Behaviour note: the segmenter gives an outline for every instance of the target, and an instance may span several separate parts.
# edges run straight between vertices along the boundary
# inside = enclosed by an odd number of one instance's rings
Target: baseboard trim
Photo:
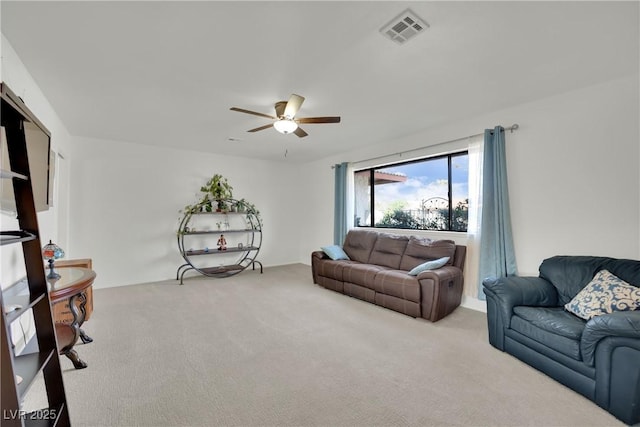
[[[486,301],[480,300],[479,299],[463,295],[462,297],[461,306],[478,311],[486,313],[487,311]]]

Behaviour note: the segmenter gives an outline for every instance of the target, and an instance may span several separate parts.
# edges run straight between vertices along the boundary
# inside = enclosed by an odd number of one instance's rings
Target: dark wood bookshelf
[[[0,232],[0,245],[22,245],[28,290],[28,295],[4,295],[4,291],[0,291],[0,301],[2,308],[0,338],[0,363],[2,380],[0,394],[3,427],[40,425],[68,427],[70,422],[56,340],[55,331],[41,251],[41,245],[27,150],[27,139],[24,123],[29,122],[36,125],[50,138],[50,133],[13,92],[3,82],[0,89],[2,102],[0,115],[10,164],[10,170],[1,170],[0,179],[12,179],[19,230]],[[33,315],[36,346],[31,353],[16,354],[10,333],[12,323],[30,310]],[[48,406],[28,413],[22,408],[22,404],[34,380],[41,373],[44,380]],[[9,310],[14,304],[18,304],[19,308]],[[18,384],[17,375],[23,378]]]

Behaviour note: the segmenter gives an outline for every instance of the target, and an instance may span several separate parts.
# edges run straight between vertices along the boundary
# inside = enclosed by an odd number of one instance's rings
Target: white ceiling
[[[0,2],[1,29],[72,135],[296,162],[303,162],[418,132],[434,126],[636,73],[639,67],[639,31],[638,2],[450,2],[354,1],[246,2],[242,1],[40,2]],[[287,99],[293,92],[307,97],[298,117],[341,115],[341,124],[305,124],[309,136],[302,139],[268,129],[254,134],[245,131],[268,123],[267,119],[228,110],[233,106],[273,114],[273,102]],[[403,46],[385,39],[378,30],[408,7],[430,24],[429,29]]]

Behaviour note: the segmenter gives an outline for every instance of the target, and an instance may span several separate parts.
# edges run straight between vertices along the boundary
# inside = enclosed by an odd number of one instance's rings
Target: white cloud
[[[375,200],[377,209],[383,211],[391,204],[400,201],[405,202],[406,209],[419,209],[422,201],[435,197],[440,197],[448,200],[448,186],[446,180],[439,180],[428,182],[424,182],[417,178],[410,178],[406,182],[380,185],[376,186]],[[453,202],[454,206],[459,202],[467,198],[468,185],[465,183],[453,183],[452,188],[454,197]]]

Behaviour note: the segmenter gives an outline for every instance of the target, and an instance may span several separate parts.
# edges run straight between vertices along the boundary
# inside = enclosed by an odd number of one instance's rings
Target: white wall
[[[518,122],[520,129],[506,135],[510,198],[516,255],[520,274],[536,274],[542,259],[558,254],[581,255],[599,255],[640,259],[640,201],[639,98],[638,75],[628,77],[537,101],[459,121],[427,130],[419,134],[304,165],[307,193],[304,203],[309,208],[309,222],[314,225],[300,243],[300,262],[309,263],[309,253],[332,240],[333,220],[333,172],[330,165],[344,161],[354,162],[439,143],[479,133],[498,124],[505,126]]]
[[[55,208],[39,215],[42,239],[54,239],[66,249],[69,257],[91,257],[98,272],[96,287],[121,285],[171,278],[181,261],[176,246],[175,232],[179,209],[192,201],[199,186],[214,173],[221,173],[231,180],[236,196],[250,199],[261,210],[265,223],[265,240],[260,258],[267,265],[310,261],[309,254],[333,238],[333,163],[352,162],[438,143],[478,133],[487,127],[520,123],[520,130],[506,136],[516,256],[521,274],[536,274],[541,259],[558,254],[587,254],[640,259],[640,175],[638,75],[506,109],[456,121],[383,144],[298,166],[287,164],[152,147],[123,142],[103,141],[71,137],[7,41],[2,37],[2,78],[26,103],[51,131],[53,148],[66,156],[56,175],[70,182],[58,182]],[[20,276],[15,271],[21,260],[3,250],[1,279],[3,285]],[[70,196],[69,215],[63,212]],[[13,220],[2,214],[3,225]]]
[[[26,105],[51,132],[51,146],[54,151],[63,155],[68,151],[70,136],[66,128],[41,91],[8,41],[2,35],[1,42],[1,55],[0,78],[12,91],[22,98]],[[66,213],[68,196],[68,169],[66,163],[59,156],[56,165],[56,170],[54,194],[54,206],[46,211],[38,213],[38,219],[41,241],[43,245],[50,239],[57,243],[63,248],[68,247],[67,223],[68,217]],[[21,247],[11,245],[0,247],[0,282],[3,288],[7,287],[25,275],[24,264]],[[3,230],[18,228],[17,221],[14,216],[0,211],[0,225]]]
[[[234,189],[234,197],[246,199],[255,204],[264,221],[263,244],[258,259],[266,266],[296,262],[298,257],[299,223],[301,214],[296,200],[299,188],[296,181],[299,167],[283,162],[274,162],[218,155],[206,153],[155,147],[132,143],[81,138],[73,138],[71,157],[71,244],[69,250],[75,258],[90,257],[97,275],[95,287],[108,287],[175,278],[177,267],[183,263],[177,245],[176,232],[180,216],[179,212],[185,205],[193,203],[200,188],[216,172],[226,177]]]
[[[544,258],[556,254],[579,255],[594,255],[640,259],[640,198],[637,193],[640,182],[640,171],[638,159],[640,147],[638,75],[518,107],[512,111],[523,122],[522,141],[510,146],[509,159],[514,166],[509,172],[515,244],[521,272],[537,273],[537,267]]]

